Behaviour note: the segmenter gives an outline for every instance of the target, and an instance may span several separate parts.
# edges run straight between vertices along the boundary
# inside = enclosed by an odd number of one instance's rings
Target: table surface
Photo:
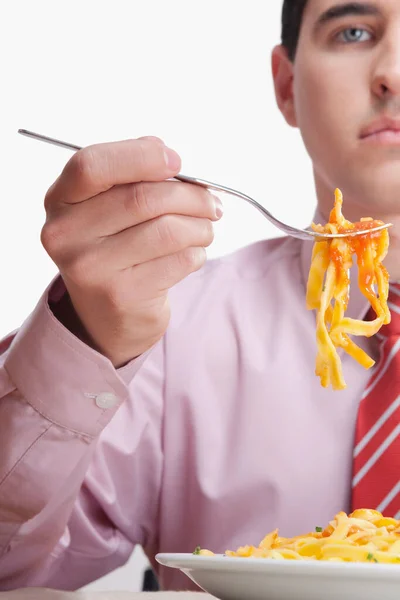
[[[0,600],[213,600],[212,596],[204,593],[188,592],[124,592],[118,591],[114,592],[110,591],[98,592],[68,592],[52,590],[40,588],[27,588],[6,592],[0,592]]]

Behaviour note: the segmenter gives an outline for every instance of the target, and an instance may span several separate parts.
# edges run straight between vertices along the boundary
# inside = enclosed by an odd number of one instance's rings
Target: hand
[[[47,217],[41,236],[43,246],[59,268],[74,308],[94,347],[110,359],[116,367],[123,365],[147,350],[163,336],[169,323],[168,289],[202,266],[206,259],[205,247],[209,246],[213,239],[212,221],[216,221],[223,215],[220,200],[199,186],[165,180],[179,173],[181,164],[179,156],[165,146],[161,140],[152,137],[91,146],[77,152],[66,165],[62,173],[47,193],[45,203]]]

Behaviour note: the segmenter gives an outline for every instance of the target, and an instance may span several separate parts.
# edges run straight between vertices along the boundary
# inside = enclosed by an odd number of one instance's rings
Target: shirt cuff
[[[95,437],[101,432],[111,419],[121,404],[129,395],[128,385],[148,356],[150,350],[116,371],[110,360],[88,346],[76,337],[57,320],[49,306],[48,299],[50,294],[58,295],[64,284],[59,276],[47,289],[33,312],[18,331],[11,344],[4,363],[4,367],[13,383],[28,403],[48,420],[58,425],[86,436]]]

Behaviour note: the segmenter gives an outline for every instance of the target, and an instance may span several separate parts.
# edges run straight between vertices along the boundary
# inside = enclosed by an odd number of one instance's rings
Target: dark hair
[[[284,0],[282,12],[282,33],[281,38],[282,44],[287,50],[289,58],[293,61],[295,58],[300,32],[304,10],[308,0]]]

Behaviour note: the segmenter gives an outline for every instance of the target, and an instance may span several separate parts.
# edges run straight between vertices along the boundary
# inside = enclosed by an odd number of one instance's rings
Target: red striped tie
[[[391,323],[383,327],[378,335],[381,340],[381,355],[374,373],[368,384],[360,402],[356,430],[353,469],[353,510],[360,508],[377,509],[385,515],[400,519],[400,285],[390,285],[390,290],[388,303],[392,318]]]

